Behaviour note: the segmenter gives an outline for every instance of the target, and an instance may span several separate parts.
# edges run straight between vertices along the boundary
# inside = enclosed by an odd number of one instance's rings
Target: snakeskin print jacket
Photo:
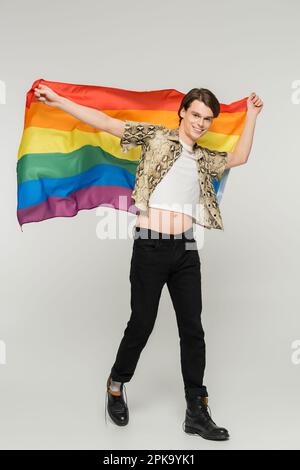
[[[179,140],[179,128],[174,129],[170,129],[161,125],[156,125],[144,122],[125,120],[125,129],[120,141],[121,148],[123,153],[137,146],[142,145],[141,157],[136,170],[135,184],[131,196],[134,201],[137,208],[143,211],[147,211],[149,198],[156,186],[170,169],[181,153],[182,146]],[[228,157],[227,152],[208,149],[195,143],[194,146],[195,155],[197,160],[200,189],[200,220],[196,222],[208,229],[214,228],[224,230],[223,223],[213,184],[211,179],[214,178],[220,180],[225,170]]]

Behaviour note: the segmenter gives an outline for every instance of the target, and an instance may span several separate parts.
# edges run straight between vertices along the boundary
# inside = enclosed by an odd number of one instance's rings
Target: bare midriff
[[[170,234],[178,234],[186,231],[193,226],[193,220],[191,216],[182,213],[155,208],[150,208],[146,211],[140,211],[140,214],[137,216],[136,225],[138,227],[148,228],[157,231]]]

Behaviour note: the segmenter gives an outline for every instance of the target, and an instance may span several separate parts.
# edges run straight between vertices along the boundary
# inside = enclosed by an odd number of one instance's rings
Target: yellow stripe
[[[125,154],[121,150],[119,138],[103,131],[95,132],[86,132],[75,129],[69,132],[43,128],[33,127],[29,127],[24,130],[22,139],[18,153],[18,159],[27,154],[42,153],[69,153],[79,149],[85,145],[99,146],[105,151],[113,155],[118,158],[135,161],[140,158],[141,150],[140,146],[134,148]]]
[[[239,135],[230,135],[212,132],[208,131],[206,134],[197,141],[198,144],[215,150],[225,151],[229,152],[233,151],[240,137]]]
[[[118,158],[135,161],[139,160],[141,153],[140,145],[130,150],[125,154],[121,151],[119,138],[103,131],[95,132],[86,132],[76,129],[70,132],[36,127],[29,127],[24,130],[22,139],[18,153],[18,159],[27,154],[42,153],[70,153],[81,148],[85,145],[99,146],[105,151],[113,155]],[[201,145],[217,150],[232,151],[240,136],[223,134],[208,131],[198,142]]]

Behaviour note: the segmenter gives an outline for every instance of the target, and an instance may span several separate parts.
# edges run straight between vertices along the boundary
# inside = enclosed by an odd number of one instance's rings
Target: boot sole
[[[212,440],[221,441],[228,440],[229,438],[229,436],[219,437],[214,438],[210,438],[206,436],[197,429],[192,427],[188,426],[185,425],[184,430],[186,433],[194,435],[198,435],[207,440]]]

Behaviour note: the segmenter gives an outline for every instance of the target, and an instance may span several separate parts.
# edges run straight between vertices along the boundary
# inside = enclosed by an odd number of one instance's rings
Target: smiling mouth
[[[204,129],[199,129],[195,128],[192,126],[195,131],[199,133],[204,131],[202,130]]]

